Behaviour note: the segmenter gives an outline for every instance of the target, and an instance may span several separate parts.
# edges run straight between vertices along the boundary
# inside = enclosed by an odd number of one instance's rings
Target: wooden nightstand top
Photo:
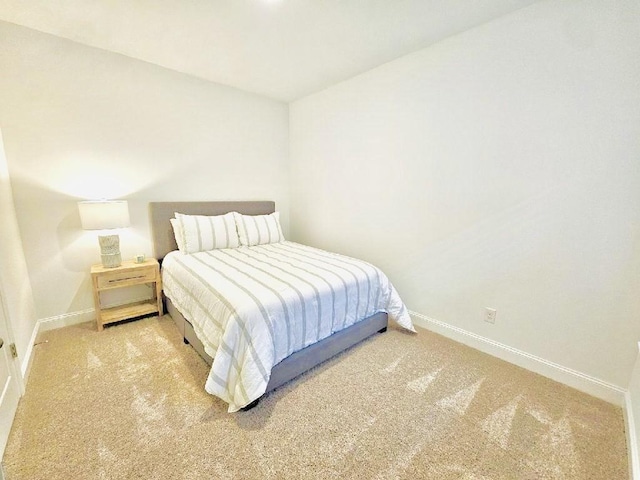
[[[117,272],[137,269],[138,268],[147,267],[151,266],[158,265],[158,261],[154,258],[147,258],[144,262],[138,263],[133,260],[128,260],[122,261],[121,265],[117,267],[107,268],[103,267],[102,264],[96,264],[91,266],[91,274],[97,274],[113,272]]]

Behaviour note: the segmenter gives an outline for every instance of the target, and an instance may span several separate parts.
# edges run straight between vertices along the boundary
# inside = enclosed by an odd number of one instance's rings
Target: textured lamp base
[[[121,256],[119,248],[119,235],[108,235],[106,236],[99,236],[99,242],[101,250],[101,258],[103,267],[108,268],[114,268],[121,265]]]

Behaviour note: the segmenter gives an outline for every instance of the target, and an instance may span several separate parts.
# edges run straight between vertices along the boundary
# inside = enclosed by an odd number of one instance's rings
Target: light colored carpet
[[[391,328],[271,393],[249,412],[227,414],[225,404],[202,390],[208,367],[189,346],[184,345],[171,319],[167,315],[111,327],[99,334],[92,323],[46,332],[41,337],[49,342],[36,346],[27,391],[20,404],[4,459],[8,479],[453,479],[629,479],[622,409],[421,329],[416,336]]]

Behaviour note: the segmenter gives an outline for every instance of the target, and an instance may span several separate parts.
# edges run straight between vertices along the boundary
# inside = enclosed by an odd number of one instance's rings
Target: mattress
[[[163,288],[166,295],[192,325],[207,354],[214,358],[205,386],[206,391],[219,397],[229,404],[229,411],[234,412],[258,398],[265,392],[273,366],[293,353],[378,312],[385,312],[403,327],[414,331],[408,312],[396,291],[382,271],[367,262],[287,241],[265,245],[215,250],[185,255],[175,250],[163,259],[162,270]]]

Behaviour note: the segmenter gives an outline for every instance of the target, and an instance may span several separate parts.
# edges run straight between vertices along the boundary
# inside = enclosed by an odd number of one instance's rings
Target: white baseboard
[[[625,395],[627,390],[612,384],[514,348],[468,331],[414,312],[409,312],[416,325],[439,334],[506,361],[549,378],[621,407],[625,407]]]
[[[640,480],[640,447],[636,433],[637,431],[632,404],[632,396],[630,391],[627,391],[625,397],[625,416],[627,439],[629,454],[629,460],[631,476],[631,480]]]
[[[96,320],[95,309],[93,308],[88,308],[88,309],[50,317],[38,320],[40,324],[40,331],[46,331],[82,323]],[[138,297],[127,300],[126,304],[148,300],[148,297]],[[102,309],[116,307],[122,305],[122,303],[116,303],[112,304],[103,304]]]
[[[31,364],[33,348],[40,329],[40,323],[41,322],[37,321],[34,326],[31,337],[24,355],[22,359],[21,368],[21,372],[24,386],[26,385]]]
[[[47,331],[55,329],[95,320],[95,309],[90,308],[83,310],[50,317],[38,320],[40,327],[40,331]]]

